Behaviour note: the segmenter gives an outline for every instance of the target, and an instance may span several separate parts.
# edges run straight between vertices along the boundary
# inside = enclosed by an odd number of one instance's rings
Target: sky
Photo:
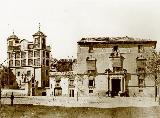
[[[4,60],[7,59],[7,38],[12,34],[13,30],[16,35],[21,39],[26,39],[33,42],[33,34],[38,31],[38,25],[40,21],[41,27],[41,31],[47,35],[47,44],[51,46],[52,49],[51,52],[54,58],[65,58],[72,57],[76,58],[77,46],[77,41],[84,37],[111,37],[126,36],[138,38],[158,40],[157,49],[159,49],[160,39],[160,0],[0,0],[0,39],[1,43],[0,50],[0,63],[3,63]]]

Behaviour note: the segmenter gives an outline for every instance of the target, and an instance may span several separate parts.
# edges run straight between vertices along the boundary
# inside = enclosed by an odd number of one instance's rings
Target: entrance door
[[[112,79],[112,92],[116,95],[118,95],[118,93],[121,89],[121,79]]]

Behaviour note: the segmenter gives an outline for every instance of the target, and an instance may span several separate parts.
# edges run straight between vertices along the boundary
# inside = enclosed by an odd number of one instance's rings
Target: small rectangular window
[[[89,87],[93,87],[94,85],[94,80],[89,80]]]
[[[89,90],[89,93],[93,93],[93,90]]]
[[[20,72],[19,71],[17,75],[20,76]]]
[[[89,46],[89,53],[93,53],[93,46]]]

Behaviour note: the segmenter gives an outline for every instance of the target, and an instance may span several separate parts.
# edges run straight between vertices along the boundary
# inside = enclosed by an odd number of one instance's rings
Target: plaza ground
[[[1,100],[2,106],[1,104],[0,111],[0,118],[159,118],[160,114],[160,107],[158,104],[158,97],[156,102],[155,103],[154,98],[140,97],[117,97],[113,98],[107,97],[81,97],[77,98],[61,97],[56,97],[36,96],[28,96],[24,97],[15,97],[13,106],[10,105],[11,101],[10,98],[5,98],[4,96]]]
[[[158,103],[158,97],[156,103],[154,98],[146,97],[117,97],[113,98],[109,97],[77,97],[79,98],[73,97],[56,97],[38,96],[28,96],[24,97],[24,96],[22,97],[15,97],[13,103],[16,104],[29,104],[36,105],[53,106],[71,107],[87,107],[104,108],[109,108],[126,107],[146,107],[159,106]],[[5,98],[4,96],[1,100],[1,103],[4,104],[10,104],[11,102],[10,98]]]
[[[160,114],[160,107],[156,106],[152,107],[126,107],[108,108],[99,108],[81,107],[60,107],[46,106],[36,105],[38,106],[30,105],[16,105],[12,106],[8,105],[2,105],[0,111],[0,118],[159,118]]]

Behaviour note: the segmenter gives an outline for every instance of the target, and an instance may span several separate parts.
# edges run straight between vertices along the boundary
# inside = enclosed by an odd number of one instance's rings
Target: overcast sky
[[[47,35],[47,42],[52,48],[52,53],[53,57],[58,58],[65,58],[74,56],[76,59],[77,45],[77,41],[84,37],[90,37],[121,36],[126,36],[142,38],[157,40],[159,45],[160,35],[160,4],[159,0],[0,0],[0,41],[1,39],[0,53],[1,57],[0,60],[1,64],[7,57],[7,49],[6,45],[7,41],[7,37],[11,35],[13,30],[18,37],[22,39],[33,40],[32,35],[33,34],[38,31],[38,23],[41,22],[41,31]]]

